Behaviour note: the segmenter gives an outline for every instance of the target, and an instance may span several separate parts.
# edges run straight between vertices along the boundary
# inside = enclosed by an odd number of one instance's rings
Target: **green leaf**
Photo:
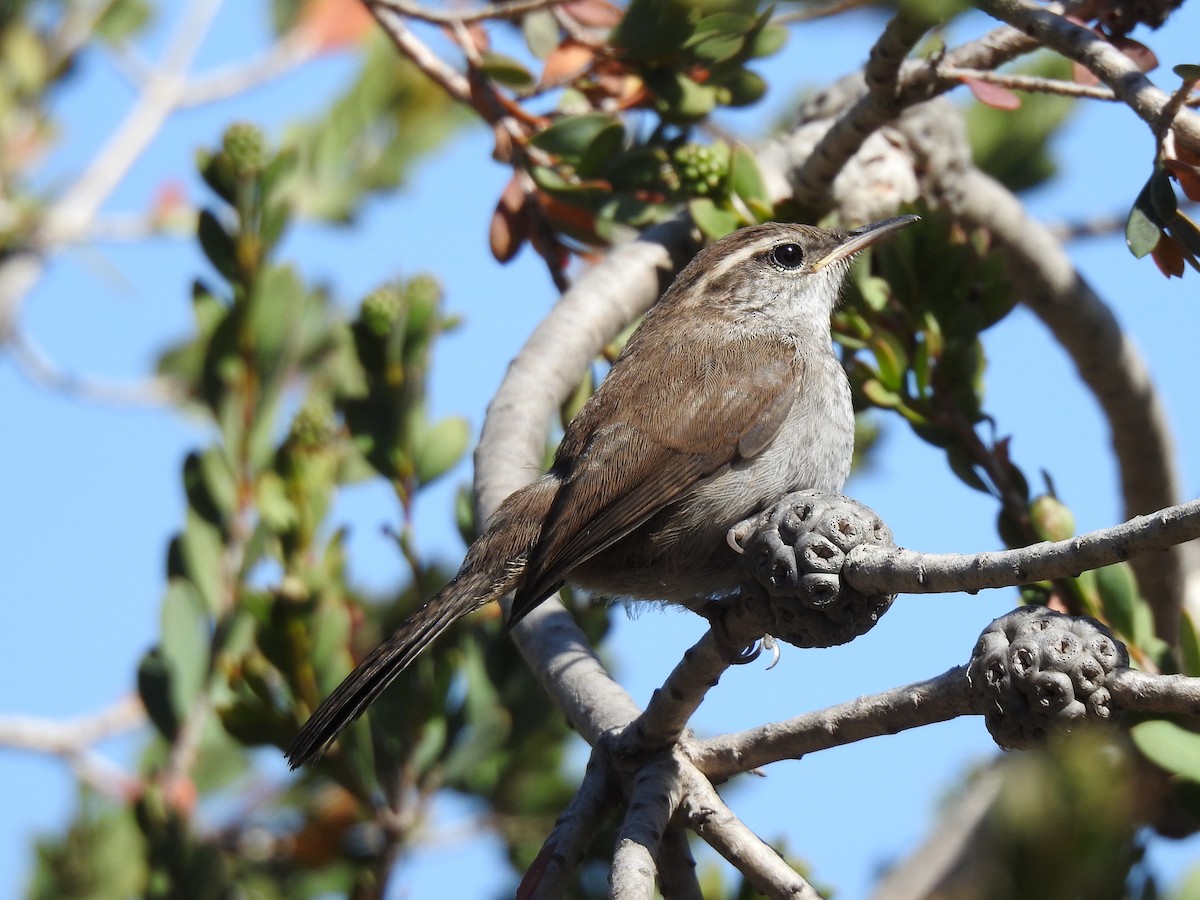
[[[171,683],[172,677],[172,668],[164,659],[160,649],[156,647],[147,652],[140,661],[137,674],[137,687],[139,696],[152,723],[162,736],[169,741],[173,741],[177,734],[180,724],[180,718],[174,701]]]
[[[1179,641],[1183,674],[1193,677],[1200,676],[1200,635],[1197,631],[1195,620],[1185,608],[1181,614],[1180,634]]]
[[[780,25],[767,25],[755,35],[750,54],[752,58],[760,58],[773,55],[784,47],[788,39],[789,34],[787,29]]]
[[[415,442],[413,463],[417,478],[423,484],[427,484],[449,471],[462,457],[470,438],[470,428],[465,418],[455,416],[445,418],[421,433]]]
[[[704,39],[708,35],[715,34],[735,36],[743,36],[754,27],[756,21],[752,16],[733,12],[717,12],[703,17],[696,23],[694,36],[686,42],[685,46],[691,46]]]
[[[259,178],[259,183],[264,202],[284,202],[273,197],[282,182],[296,169],[299,160],[299,153],[295,147],[289,147],[275,154],[272,159],[268,162]]]
[[[299,520],[296,508],[288,496],[286,486],[282,478],[276,472],[266,471],[259,477],[256,487],[256,503],[261,520],[274,532],[278,534],[286,532],[295,527]]]
[[[552,12],[547,9],[536,9],[524,15],[521,20],[521,29],[530,52],[539,59],[546,60],[559,45],[561,39],[559,25]]]
[[[887,409],[894,409],[902,405],[903,401],[900,395],[884,386],[877,378],[871,377],[864,381],[861,388],[864,396],[875,406]]]
[[[1142,198],[1140,197],[1131,210],[1126,224],[1125,233],[1127,246],[1135,258],[1142,258],[1149,254],[1157,244],[1161,237],[1161,230],[1148,213],[1146,206],[1142,204]]]
[[[228,280],[235,281],[239,279],[239,270],[237,266],[233,239],[225,229],[211,210],[205,208],[200,214],[198,221],[197,234],[202,249],[208,259],[217,270]]]
[[[1173,67],[1172,71],[1185,82],[1193,82],[1200,81],[1200,65],[1194,64],[1180,64]]]
[[[114,44],[124,44],[145,28],[152,18],[150,4],[144,0],[115,0],[100,7],[102,11],[93,26],[95,35],[105,41]]]
[[[650,60],[677,52],[687,41],[694,32],[693,18],[697,8],[692,4],[678,0],[631,0],[623,17],[611,33],[610,43],[626,58],[636,60]]]
[[[479,67],[482,72],[496,81],[507,86],[518,89],[526,89],[536,85],[536,80],[526,67],[516,60],[505,55],[491,51],[483,53]]]
[[[188,509],[185,527],[180,540],[180,549],[187,578],[195,585],[209,612],[215,614],[224,606],[223,589],[223,574],[224,548],[219,530],[212,524],[201,517],[196,511]]]
[[[715,65],[731,60],[740,54],[746,41],[742,34],[729,34],[717,33],[709,35],[698,41],[692,49],[696,57],[703,63],[710,65]]]
[[[952,472],[966,485],[978,491],[991,495],[992,490],[979,474],[974,461],[966,450],[956,445],[952,445],[947,450],[947,460]]]
[[[589,147],[602,133],[616,125],[623,129],[619,120],[612,116],[602,113],[588,113],[582,115],[566,117],[555,122],[548,128],[533,137],[530,143],[546,152],[572,160],[577,160],[582,157]]]
[[[203,688],[209,668],[211,633],[208,616],[202,601],[192,584],[177,578],[168,587],[162,603],[162,637],[159,649],[163,661],[170,669],[170,694],[173,706],[180,719],[184,718]]]
[[[1143,639],[1153,635],[1152,627],[1148,632],[1146,618],[1150,612],[1140,595],[1131,569],[1127,563],[1119,563],[1094,570],[1094,576],[1104,615],[1114,628],[1130,641],[1140,645]]]
[[[201,148],[196,154],[196,165],[203,179],[216,194],[228,203],[232,204],[236,202],[237,186],[237,180],[224,154],[210,152]]]
[[[703,118],[715,108],[717,101],[716,88],[708,84],[702,86],[684,74],[667,71],[647,73],[646,78],[647,85],[655,94],[655,108],[664,119],[671,122],[690,122]]]
[[[604,172],[624,147],[626,136],[624,125],[619,122],[613,122],[598,132],[586,147],[581,155],[577,169],[578,174],[584,178],[589,178]]]
[[[1154,214],[1155,221],[1162,225],[1169,223],[1175,215],[1178,209],[1178,202],[1170,178],[1165,169],[1156,168],[1147,183],[1150,201]]]
[[[201,336],[206,338],[212,334],[228,313],[228,308],[200,279],[193,281],[192,292],[192,306],[198,332]]]
[[[904,384],[909,364],[907,352],[899,338],[892,331],[876,331],[869,344],[877,362],[880,382],[891,392],[900,394]]]
[[[745,201],[750,202],[757,201],[765,204],[770,201],[766,186],[754,156],[748,149],[740,146],[734,146],[730,162],[730,185],[734,193]]]
[[[747,69],[737,69],[731,76],[721,79],[718,83],[729,92],[724,102],[728,105],[736,107],[748,106],[760,100],[765,94],[767,90],[767,83],[763,78],[754,72]]]
[[[1139,751],[1152,762],[1167,771],[1195,782],[1200,782],[1200,735],[1166,720],[1158,719],[1137,724],[1130,729],[1130,734]]]
[[[738,227],[738,220],[735,214],[724,209],[717,207],[713,201],[707,198],[695,198],[688,201],[688,208],[692,218],[699,229],[708,237],[715,240],[733,232]]]

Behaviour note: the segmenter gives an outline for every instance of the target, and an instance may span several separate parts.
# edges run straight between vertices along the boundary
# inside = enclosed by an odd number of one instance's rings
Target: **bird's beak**
[[[850,231],[844,241],[826,256],[812,264],[812,270],[817,271],[835,262],[849,258],[898,229],[918,221],[920,217],[915,215],[905,215],[879,221]]]

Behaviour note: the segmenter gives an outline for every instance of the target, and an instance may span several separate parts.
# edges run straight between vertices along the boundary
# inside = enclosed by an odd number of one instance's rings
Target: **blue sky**
[[[104,707],[132,689],[136,660],[156,639],[167,542],[184,517],[180,470],[185,453],[209,440],[202,424],[166,410],[89,405],[32,385],[0,356],[0,402],[7,437],[0,445],[0,713],[71,717]],[[539,260],[526,253],[504,268],[492,261],[486,243],[488,216],[509,174],[491,160],[487,133],[472,127],[419,166],[402,192],[370,204],[355,229],[297,228],[281,250],[311,278],[328,282],[347,307],[384,279],[428,270],[444,280],[448,305],[466,324],[439,344],[432,384],[434,414],[466,413],[477,433],[484,407],[521,341],[556,296]],[[768,840],[785,835],[791,852],[811,860],[815,879],[861,897],[880,866],[914,846],[957,776],[996,752],[980,721],[971,718],[772,766],[765,779],[742,779],[725,790],[732,807]],[[80,248],[55,259],[26,303],[21,326],[68,369],[118,379],[145,375],[159,351],[191,328],[187,286],[205,263],[189,241],[156,240],[145,244]],[[1011,590],[975,596],[904,596],[876,629],[847,647],[803,652],[788,647],[776,670],[746,665],[727,674],[694,720],[701,735],[747,727],[937,674],[965,660],[981,628],[1017,603]],[[1120,521],[1120,504],[1103,421],[1063,355],[1032,315],[1020,310],[988,334],[987,406],[1026,473],[1047,470],[1084,531]],[[1169,283],[1115,237],[1078,242],[1071,255],[1114,308],[1148,359],[1174,421],[1185,497],[1196,496],[1200,482],[1200,429],[1195,362],[1200,331],[1200,294],[1195,273]],[[901,544],[928,552],[996,549],[993,502],[963,487],[945,468],[940,454],[889,421],[875,465],[847,488],[887,519]],[[144,209],[164,179],[184,180],[193,200],[205,197],[192,170],[194,149],[215,143],[228,121],[249,117],[275,133],[332,94],[353,69],[345,58],[329,58],[236,101],[176,115],[105,207],[109,213]],[[1126,210],[1149,173],[1154,141],[1126,108],[1093,104],[1076,116],[1054,148],[1063,176],[1028,199],[1037,216],[1050,220],[1084,218]],[[75,803],[71,777],[56,760],[0,750],[0,894],[16,893],[28,878],[33,834],[62,827]],[[804,28],[763,71],[775,89],[762,109],[725,117],[725,125],[753,133],[786,103],[789,86],[822,82],[861,65],[879,21],[864,13]],[[131,90],[104,59],[92,53],[61,100],[62,144],[44,165],[43,184],[62,184],[92,154],[131,104]],[[642,702],[703,630],[699,619],[679,613],[648,611],[634,620],[619,616],[609,648],[622,683]],[[448,882],[459,896],[478,896],[503,884],[504,868],[492,842],[485,838],[437,844],[400,864],[395,896],[427,896]],[[397,519],[387,491],[367,486],[344,492],[334,518],[351,526],[353,575],[363,585],[385,588],[401,580],[405,569],[379,527]],[[417,513],[421,548],[454,564],[461,555],[448,500],[471,473],[465,464],[426,496]],[[199,59],[200,70],[247,57],[263,44],[266,22],[231,5],[223,12]],[[1193,4],[1149,42],[1161,55],[1160,84],[1174,86],[1169,66],[1194,60],[1200,13]],[[451,798],[437,807],[435,828],[449,831],[471,815],[470,804]],[[1171,872],[1200,857],[1194,841],[1153,850]],[[102,747],[118,759],[129,759],[138,742],[127,739]],[[157,28],[145,48],[152,59],[166,29]],[[166,26],[181,4],[166,3]]]

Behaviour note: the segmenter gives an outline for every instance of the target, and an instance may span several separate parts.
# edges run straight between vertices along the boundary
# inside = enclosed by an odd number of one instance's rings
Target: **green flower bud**
[[[223,152],[237,178],[249,178],[261,172],[268,160],[267,141],[262,131],[254,124],[242,122],[231,125],[226,131],[223,138]]]

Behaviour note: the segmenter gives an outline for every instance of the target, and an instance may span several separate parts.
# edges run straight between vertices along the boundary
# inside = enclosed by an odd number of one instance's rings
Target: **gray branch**
[[[755,889],[769,897],[791,900],[820,900],[820,896],[812,886],[789,866],[776,851],[764,842],[729,809],[706,778],[688,762],[682,766],[685,794],[681,810],[689,826],[741,872]]]
[[[711,781],[723,781],[734,775],[787,759],[797,759],[809,753],[939,722],[974,713],[965,666],[959,666],[937,677],[759,727],[695,742],[688,752],[694,763]]]
[[[1114,93],[1157,133],[1161,127],[1164,112],[1169,110],[1171,98],[1151,82],[1138,68],[1135,62],[1095,32],[1029,0],[980,0],[978,5],[982,10],[1027,34],[1042,44],[1083,65],[1110,87]],[[1180,140],[1194,152],[1200,152],[1200,116],[1189,110],[1178,110],[1171,124]]]
[[[581,784],[544,842],[535,861],[527,871],[517,894],[535,900],[552,900],[566,895],[571,880],[590,843],[604,818],[620,797],[619,787],[601,751],[593,750]]]
[[[1145,516],[1136,517],[1120,525],[1087,533],[1065,541],[1040,543],[1018,549],[974,554],[926,554],[904,549],[886,549],[873,546],[858,547],[849,554],[841,574],[857,589],[865,592],[888,591],[914,593],[975,592],[982,589],[1017,586],[1050,579],[1077,576],[1080,572],[1118,563],[1148,552],[1159,551],[1200,537],[1200,498]]]
[[[678,758],[668,751],[648,764],[640,766],[634,776],[627,812],[618,834],[610,880],[610,897],[614,900],[653,900],[657,871],[655,859],[663,835],[682,798]]]

